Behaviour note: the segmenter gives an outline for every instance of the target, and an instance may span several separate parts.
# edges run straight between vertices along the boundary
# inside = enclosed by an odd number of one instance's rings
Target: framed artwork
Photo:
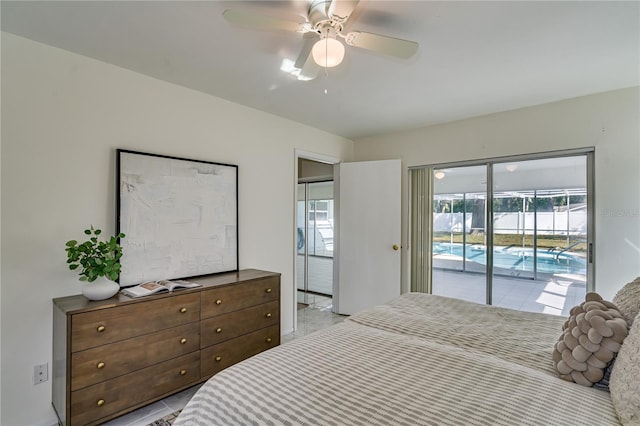
[[[151,280],[183,278],[238,270],[238,167],[234,165],[203,161],[117,149],[117,177],[118,181],[117,210],[117,231],[127,235],[121,242],[123,248],[122,267],[119,281],[122,288]]]

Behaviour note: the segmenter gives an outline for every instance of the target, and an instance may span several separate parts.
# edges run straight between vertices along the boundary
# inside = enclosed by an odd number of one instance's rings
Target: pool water
[[[561,252],[557,249],[537,249],[537,271],[545,273],[568,273],[586,275],[586,259],[572,252]],[[523,247],[494,247],[493,256],[494,267],[507,269],[515,271],[526,271],[533,272],[534,262],[534,252],[532,248],[524,248]],[[486,266],[486,246],[475,244],[466,244],[466,259]],[[463,257],[463,245],[458,243],[433,243],[433,255],[445,254]]]

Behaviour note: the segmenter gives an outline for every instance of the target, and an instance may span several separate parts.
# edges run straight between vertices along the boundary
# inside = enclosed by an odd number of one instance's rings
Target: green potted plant
[[[119,285],[114,281],[118,278],[121,268],[122,247],[118,241],[126,236],[122,233],[111,237],[105,241],[99,239],[102,231],[91,226],[90,229],[86,229],[84,233],[89,236],[87,240],[80,243],[76,240],[71,240],[66,243],[67,263],[70,270],[79,271],[80,281],[86,282],[82,291],[89,300],[103,300],[111,297],[119,291]]]

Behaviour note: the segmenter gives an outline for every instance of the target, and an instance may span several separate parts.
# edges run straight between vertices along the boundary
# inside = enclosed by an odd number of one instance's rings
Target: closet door
[[[334,221],[333,214],[334,207],[333,194],[333,181],[298,183],[298,195],[296,216],[297,230],[297,257],[297,289],[301,291],[331,297],[333,292],[333,246],[334,232],[333,225]],[[297,301],[303,303],[309,303],[310,298],[304,296]]]

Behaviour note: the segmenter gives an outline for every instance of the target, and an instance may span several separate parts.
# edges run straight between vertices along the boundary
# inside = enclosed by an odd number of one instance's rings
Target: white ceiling
[[[600,1],[372,1],[361,0],[345,31],[361,30],[417,41],[420,45],[417,55],[406,61],[348,46],[344,62],[324,76],[308,82],[299,81],[279,69],[284,59],[295,60],[302,45],[302,34],[252,30],[231,26],[221,16],[226,8],[259,12],[298,21],[308,8],[307,1],[1,1],[2,30],[213,95],[353,139],[523,107],[640,84],[640,2]]]

